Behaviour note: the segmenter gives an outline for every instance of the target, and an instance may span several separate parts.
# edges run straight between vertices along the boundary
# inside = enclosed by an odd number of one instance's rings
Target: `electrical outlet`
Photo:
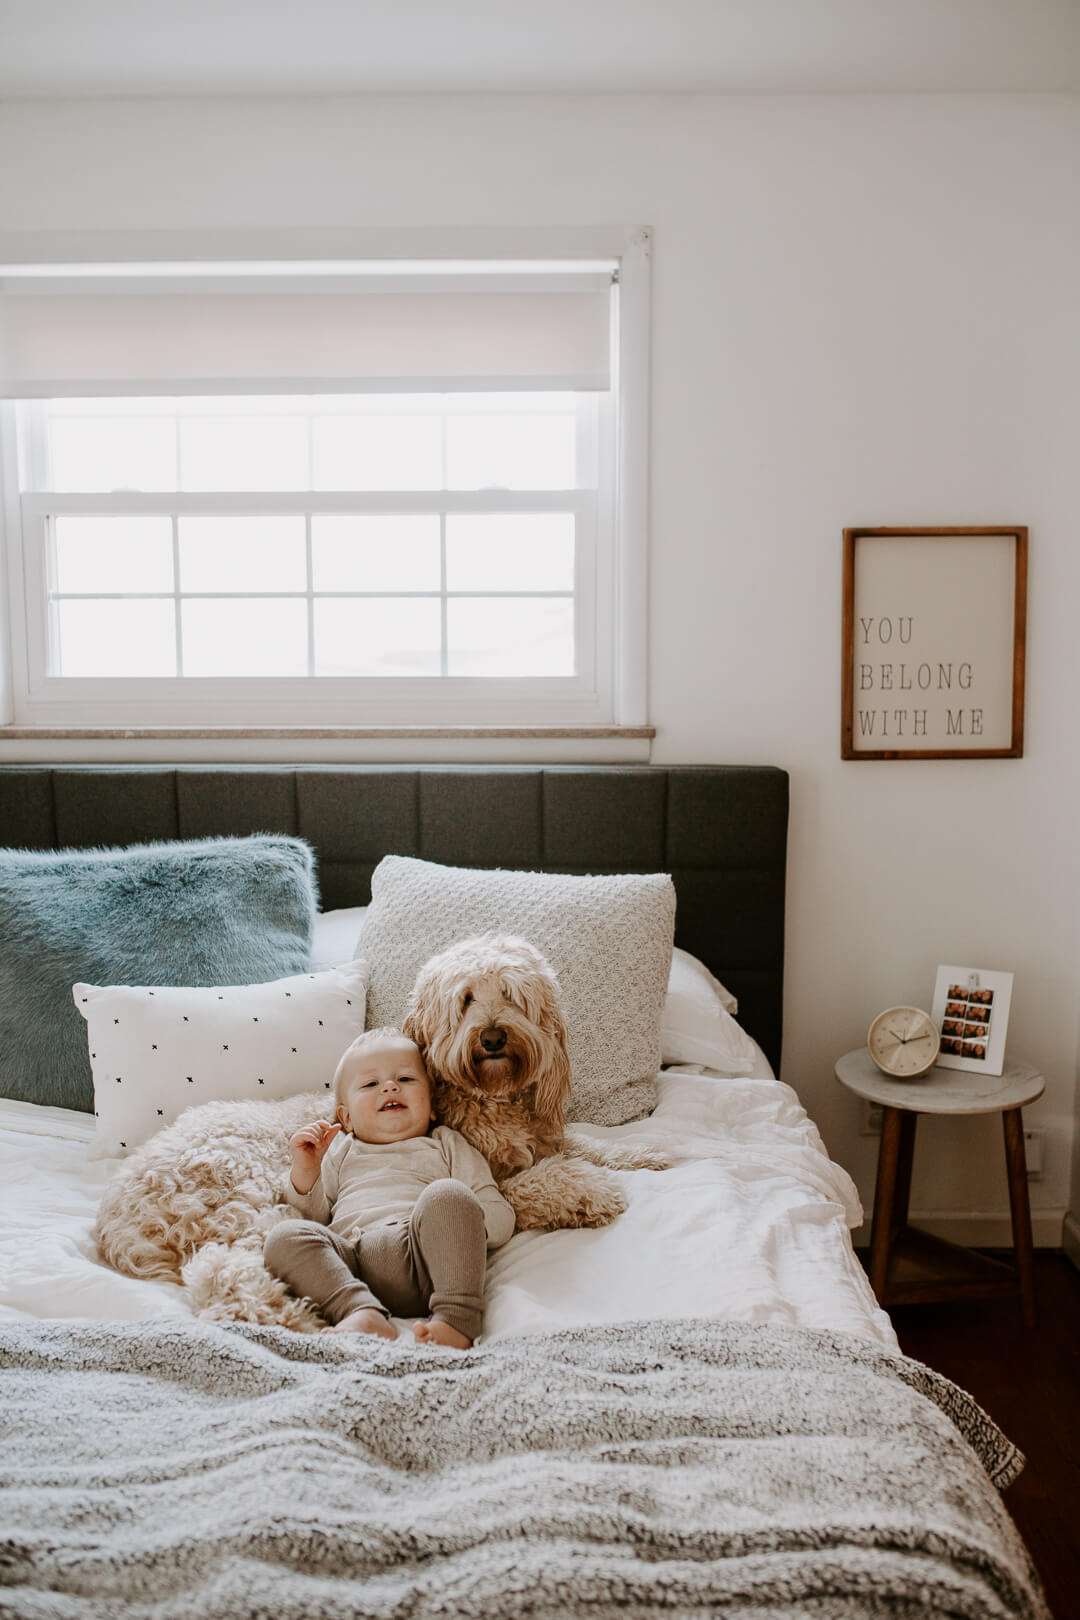
[[[866,1136],[875,1136],[880,1135],[882,1127],[882,1105],[863,1099],[863,1114],[860,1134]]]
[[[1045,1132],[1037,1128],[1024,1128],[1023,1135],[1027,1175],[1028,1181],[1037,1181],[1042,1179],[1043,1171]]]

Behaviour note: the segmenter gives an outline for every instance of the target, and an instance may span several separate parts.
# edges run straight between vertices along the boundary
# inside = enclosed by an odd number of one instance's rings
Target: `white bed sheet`
[[[857,1192],[847,1173],[828,1159],[816,1128],[791,1089],[773,1078],[762,1053],[757,1075],[743,1079],[721,1078],[687,1065],[658,1076],[659,1104],[649,1119],[614,1128],[587,1127],[595,1137],[655,1142],[668,1148],[674,1163],[667,1171],[625,1173],[630,1207],[607,1229],[518,1234],[491,1262],[485,1323],[487,1340],[600,1322],[704,1316],[840,1330],[896,1349],[890,1318],[879,1308],[850,1243],[849,1230],[863,1219]],[[180,1286],[128,1278],[101,1264],[91,1233],[98,1201],[115,1161],[86,1158],[94,1120],[83,1114],[0,1099],[0,1318],[150,1318],[191,1314]]]

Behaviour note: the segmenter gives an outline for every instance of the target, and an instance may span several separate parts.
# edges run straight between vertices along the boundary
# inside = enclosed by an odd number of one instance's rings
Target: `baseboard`
[[[1075,1267],[1080,1270],[1080,1216],[1071,1210],[1064,1215],[1062,1242],[1064,1251]]]
[[[1011,1220],[1008,1213],[915,1211],[909,1215],[910,1223],[946,1240],[972,1248],[1012,1248]],[[1074,1241],[1074,1261],[1080,1267],[1080,1218],[1067,1214],[1064,1209],[1032,1210],[1031,1216],[1034,1247],[1060,1250],[1063,1245],[1063,1227],[1071,1221]],[[857,1246],[868,1246],[870,1241],[870,1215],[855,1239]]]

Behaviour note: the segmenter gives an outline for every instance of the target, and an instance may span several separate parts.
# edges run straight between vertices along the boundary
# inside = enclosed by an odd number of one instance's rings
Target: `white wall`
[[[654,761],[778,762],[793,777],[785,1070],[870,1205],[876,1144],[859,1134],[859,1109],[831,1077],[834,1057],[862,1041],[871,1015],[893,1001],[928,1004],[938,961],[968,962],[1017,974],[1009,1047],[1043,1067],[1048,1091],[1028,1117],[1051,1133],[1044,1179],[1032,1189],[1038,1241],[1058,1242],[1066,1199],[1078,1049],[1077,746],[1080,465],[1080,214],[1080,104],[1064,97],[392,98],[367,100],[28,104],[0,107],[0,220],[7,229],[648,224],[655,228],[650,645]],[[842,762],[839,757],[840,534],[844,525],[1012,523],[1031,526],[1027,735],[1022,761]],[[997,1118],[921,1125],[912,1207],[954,1217],[957,1236],[1004,1237],[1007,1200]],[[950,852],[967,849],[967,877],[958,885]]]

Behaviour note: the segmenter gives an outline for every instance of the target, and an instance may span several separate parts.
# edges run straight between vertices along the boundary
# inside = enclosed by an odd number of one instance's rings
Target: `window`
[[[17,499],[8,503],[15,720],[26,725],[639,725],[641,643],[625,668],[642,547],[624,539],[626,494],[619,481],[626,443],[619,365],[619,261],[600,266],[366,267],[299,269],[209,266],[199,275],[99,267],[92,276],[27,271],[1,301],[9,366],[5,462],[18,464]]]
[[[359,679],[572,677],[591,652],[587,633],[575,635],[575,606],[596,563],[597,408],[593,395],[523,394],[51,400],[22,411],[23,440],[44,473],[42,488],[22,495],[23,535],[43,565],[37,592],[47,611],[44,678],[64,680],[333,677]]]

